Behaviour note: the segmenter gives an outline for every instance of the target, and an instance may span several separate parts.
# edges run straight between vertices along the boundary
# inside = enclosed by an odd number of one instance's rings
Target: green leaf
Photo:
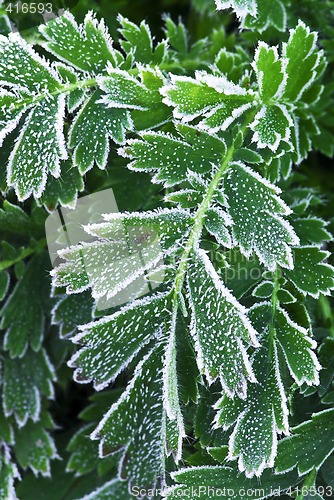
[[[7,417],[13,413],[20,428],[25,425],[29,418],[35,422],[39,420],[41,408],[41,395],[51,398],[54,398],[52,382],[56,378],[54,370],[44,350],[35,353],[34,351],[28,350],[23,358],[19,359],[10,359],[6,358],[4,361],[4,370],[3,377],[4,381],[3,394],[3,402],[4,412]]]
[[[88,97],[71,125],[69,132],[69,147],[74,149],[73,158],[74,165],[78,167],[82,175],[93,167],[95,162],[100,169],[106,168],[109,151],[109,139],[113,139],[116,143],[121,144],[125,142],[125,134],[126,130],[132,129],[132,122],[128,111],[124,109],[108,109],[101,101],[101,91],[95,91],[92,95]]]
[[[82,176],[77,168],[68,161],[62,163],[61,168],[61,173],[59,178],[49,177],[44,191],[42,195],[37,201],[42,204],[51,212],[55,210],[59,204],[66,207],[74,208],[78,197],[78,192],[83,191],[84,187],[84,184]]]
[[[81,500],[108,500],[111,498],[117,498],[117,500],[128,500],[130,495],[128,487],[127,482],[117,479],[113,479],[89,494],[81,498]],[[136,487],[134,487],[134,491],[136,494]]]
[[[164,16],[165,27],[164,31],[170,47],[176,51],[178,56],[186,54],[188,51],[188,35],[187,30],[184,24],[179,20],[178,24],[175,24],[173,20],[168,15]]]
[[[256,327],[262,334],[261,347],[256,350],[251,360],[255,376],[260,383],[251,384],[248,389],[247,399],[243,401],[239,399],[232,400],[227,396],[223,396],[216,405],[218,411],[215,422],[217,428],[227,429],[237,422],[229,440],[229,460],[239,458],[238,463],[239,470],[245,472],[246,477],[261,476],[265,468],[273,467],[277,449],[277,433],[283,433],[287,434],[289,429],[287,416],[288,416],[287,400],[282,383],[277,351],[275,344],[271,347],[266,330],[270,321],[271,312],[269,307],[265,305],[257,305],[250,310],[250,317]]]
[[[165,104],[174,107],[173,114],[175,118],[188,122],[202,116],[202,119],[197,126],[202,129],[206,130],[210,133],[214,133],[220,130],[226,130],[236,119],[253,106],[255,95],[252,90],[247,90],[227,80],[225,76],[215,76],[202,71],[197,71],[194,78],[186,76],[179,76],[171,75],[171,84],[166,86],[161,89],[161,93],[165,96],[164,100]]]
[[[262,298],[267,298],[271,297],[274,289],[274,285],[273,282],[265,280],[266,281],[263,281],[258,285],[256,287],[251,294],[255,297]]]
[[[64,84],[71,85],[79,87],[71,91],[67,96],[66,100],[67,108],[69,113],[73,113],[82,103],[84,99],[85,95],[85,89],[81,88],[79,84],[78,85],[79,79],[79,75],[71,68],[61,63],[56,64],[57,71],[61,78]]]
[[[79,295],[67,295],[61,296],[60,300],[57,302],[52,311],[52,324],[59,325],[60,335],[62,337],[73,333],[77,330],[77,326],[89,322],[92,318],[93,302],[89,292],[84,292]]]
[[[94,75],[99,74],[104,71],[109,63],[116,64],[116,56],[112,46],[112,41],[103,20],[97,21],[94,14],[91,12],[86,15],[83,25],[78,25],[73,16],[70,12],[65,10],[63,14],[55,19],[50,21],[46,24],[39,27],[40,31],[47,41],[43,45],[44,48],[64,62],[68,63],[77,69]]]
[[[77,382],[86,383],[93,380],[96,389],[101,390],[114,380],[120,372],[124,370],[137,353],[145,347],[152,339],[158,335],[170,300],[169,295],[163,294],[139,300],[131,303],[112,315],[80,327],[82,331],[71,340],[83,347],[73,356],[69,363],[71,367],[76,367],[74,378]]]
[[[267,147],[275,154],[282,141],[289,142],[293,121],[285,105],[278,104],[267,107],[263,107],[256,115],[253,123],[249,126],[254,133],[252,141],[256,143],[258,148],[261,149]]]
[[[309,385],[319,385],[319,371],[321,367],[313,350],[317,345],[315,341],[308,336],[308,331],[291,320],[287,313],[283,309],[279,308],[276,312],[275,319],[275,329],[278,343],[282,349],[291,374],[297,384],[301,386],[304,382]]]
[[[82,427],[72,437],[67,447],[68,451],[72,452],[71,456],[67,464],[66,469],[67,473],[73,471],[81,475],[86,474],[97,467],[99,459],[98,454],[97,443],[88,438],[94,427],[93,423]]]
[[[149,487],[156,483],[157,477],[163,474],[164,462],[164,426],[163,397],[161,380],[162,374],[161,349],[157,347],[149,352],[135,370],[134,376],[119,400],[109,410],[92,435],[92,439],[101,439],[100,446],[100,456],[103,457],[118,450],[123,448],[123,454],[119,474],[121,479],[128,479],[130,489],[133,484],[140,487]]]
[[[0,313],[1,319],[1,328],[6,330],[4,341],[4,348],[9,351],[11,357],[23,356],[29,345],[36,351],[40,349],[43,337],[44,329],[45,313],[49,310],[50,304],[50,282],[45,271],[49,266],[49,256],[45,251],[32,257],[25,269],[23,277],[19,280],[10,296],[9,296]]]
[[[295,30],[290,30],[290,36],[287,43],[283,43],[282,56],[287,59],[286,73],[288,77],[285,84],[282,98],[290,102],[294,102],[300,100],[305,92],[319,75],[319,71],[322,71],[323,55],[323,51],[319,51],[316,46],[317,38],[317,33],[311,31],[300,19]]]
[[[105,222],[85,226],[87,233],[99,239],[90,243],[85,243],[65,249],[58,253],[67,261],[59,265],[55,270],[51,271],[54,286],[67,286],[67,293],[77,293],[83,291],[91,285],[93,298],[100,299],[104,297],[108,300],[125,290],[123,302],[136,297],[143,286],[148,292],[145,271],[152,271],[163,264],[163,257],[175,251],[177,245],[187,233],[193,221],[188,212],[175,209],[167,209],[143,213],[105,214]],[[138,287],[133,289],[128,288],[136,279]]]
[[[294,250],[294,258],[295,266],[293,270],[289,270],[284,272],[286,276],[296,287],[299,291],[305,295],[309,295],[315,298],[318,298],[320,294],[329,295],[331,290],[334,288],[334,267],[324,262],[323,262],[330,254],[326,251],[313,246],[295,247]],[[306,275],[308,279],[304,279]]]
[[[0,271],[0,301],[4,299],[6,295],[9,285],[10,281],[10,277],[8,273],[5,271]]]
[[[65,102],[64,95],[55,97],[50,95],[33,108],[27,117],[24,125],[21,130],[9,159],[7,181],[9,185],[14,187],[17,195],[20,201],[27,199],[32,192],[36,197],[40,197],[45,188],[48,171],[57,179],[60,175],[60,160],[67,160],[67,152],[65,148],[65,142],[62,130],[62,124],[64,119],[65,107]],[[39,126],[42,122],[44,127]]]
[[[312,419],[305,422],[292,429],[292,435],[280,441],[278,449],[278,454],[275,462],[275,466],[277,473],[282,473],[297,467],[299,475],[303,475],[314,469],[318,470],[328,457],[333,453],[334,447],[334,409],[329,409],[312,414]]]
[[[13,462],[10,461],[7,449],[2,458],[1,456],[0,467],[0,500],[17,499],[14,487],[14,480],[20,478],[20,476],[16,466]],[[6,455],[6,451],[7,451],[7,457]]]
[[[256,75],[259,87],[259,93],[262,103],[269,104],[272,99],[276,99],[281,97],[282,91],[286,82],[286,75],[284,72],[283,61],[279,57],[277,47],[270,47],[265,43],[260,41],[257,47],[252,65]]]
[[[146,110],[150,109],[151,105],[158,104],[161,102],[161,97],[158,91],[154,87],[153,91],[143,83],[143,73],[150,70],[142,70],[139,74],[141,81],[131,75],[126,71],[118,69],[110,68],[108,70],[108,76],[98,78],[99,87],[107,94],[102,96],[102,101],[108,108],[122,108],[129,109]],[[163,76],[157,69],[155,75],[158,76],[161,83],[163,82]]]
[[[199,174],[212,172],[212,164],[219,163],[226,153],[226,146],[224,141],[217,137],[200,130],[195,127],[190,127],[185,125],[177,124],[176,128],[178,136],[160,132],[145,132],[141,134],[141,139],[129,140],[127,146],[120,150],[120,154],[133,160],[128,166],[131,170],[138,171],[157,172],[153,178],[153,182],[163,182],[167,186],[171,186],[183,181],[189,169]],[[208,154],[204,155],[204,149]]]
[[[3,238],[7,243],[18,240],[21,241],[29,241],[31,237],[36,238],[40,238],[44,233],[44,229],[33,216],[33,212],[31,217],[19,206],[12,204],[7,200],[4,199],[2,209],[0,209],[0,228]]]
[[[248,13],[253,17],[257,15],[257,4],[256,0],[215,0],[216,4],[218,10],[229,9],[227,8],[232,8],[238,18],[244,18]]]
[[[138,26],[119,14],[118,19],[122,27],[119,30],[124,39],[125,40],[120,40],[120,44],[125,54],[132,54],[137,62],[144,64],[153,63],[157,65],[164,61],[167,47],[166,45],[166,41],[160,42],[153,50],[153,43],[150,29],[146,22],[142,21],[139,26]]]
[[[42,427],[41,423],[28,422],[23,428],[18,430],[15,434],[16,440],[14,448],[17,460],[21,467],[25,469],[29,467],[33,471],[35,475],[50,476],[50,460],[58,458],[54,442],[49,433]]]
[[[192,319],[191,332],[194,339],[198,366],[201,373],[204,373],[210,384],[219,377],[225,391],[231,398],[237,393],[241,398],[246,398],[247,386],[247,379],[255,383],[255,378],[247,354],[247,349],[249,345],[257,346],[256,333],[246,315],[246,311],[236,300],[220,280],[212,265],[204,251],[198,250],[193,256],[188,266],[188,277],[189,299],[192,312]]]
[[[241,252],[248,258],[254,250],[260,261],[269,269],[274,271],[276,264],[289,269],[293,268],[292,252],[290,246],[298,244],[299,240],[290,225],[283,217],[290,214],[291,210],[279,197],[280,189],[271,184],[254,171],[238,161],[231,164],[224,179],[224,193],[227,205],[227,212],[233,221],[232,234],[234,245],[239,245]]]
[[[286,30],[287,18],[287,13],[285,5],[285,0],[271,0],[268,4],[267,0],[256,0],[257,6],[258,6],[257,13],[255,17],[248,14],[244,20],[241,24],[241,27],[251,30],[256,30],[260,33],[264,32],[268,27],[272,26],[278,30],[283,32]]]
[[[231,226],[231,221],[225,212],[223,212],[219,207],[215,207],[210,209],[206,212],[206,216],[205,220],[204,225],[208,232],[214,236],[218,244],[224,246],[228,248],[232,248],[232,243],[230,234],[226,226]]]
[[[317,217],[309,216],[311,217],[293,219],[291,223],[300,239],[301,245],[306,245],[309,243],[313,244],[320,245],[325,241],[329,241],[332,239],[332,235],[326,230],[327,222]]]
[[[250,497],[258,500],[270,497],[274,494],[276,496],[280,496],[284,491],[298,483],[298,478],[297,474],[293,472],[280,476],[275,475],[273,472],[265,471],[261,478],[261,483],[258,478],[246,479],[236,470],[230,467],[212,466],[201,466],[181,469],[172,473],[172,478],[177,482],[182,484],[171,487],[166,496],[167,499],[178,498],[186,498],[190,487],[196,493],[196,497],[204,499],[214,498],[225,495],[231,500],[241,500],[245,498],[244,492],[252,492]]]

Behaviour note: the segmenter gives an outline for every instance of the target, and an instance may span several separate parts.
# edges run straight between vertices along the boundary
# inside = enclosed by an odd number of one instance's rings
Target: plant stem
[[[21,254],[19,256],[12,260],[8,260],[0,261],[0,271],[6,270],[7,269],[26,258],[42,249],[45,248],[47,242],[45,238],[39,240],[34,247],[27,248],[23,250]]]
[[[196,243],[199,239],[202,231],[207,210],[209,209],[217,189],[222,178],[228,168],[236,150],[234,143],[228,148],[228,149],[219,169],[218,169],[210,183],[206,194],[199,207],[195,215],[194,221],[194,225],[191,230],[182,255],[174,283],[174,293],[175,299],[181,293],[183,286],[188,263],[188,259],[191,252]],[[256,111],[250,113],[241,128],[241,132],[244,134]]]
[[[39,95],[26,98],[21,100],[13,105],[13,109],[18,109],[22,107],[34,105],[51,96],[55,97],[64,94],[72,92],[76,90],[92,88],[97,86],[97,78],[88,78],[86,79],[80,80],[74,83],[66,84],[60,84],[52,91],[43,92]],[[158,67],[162,71],[172,71],[182,70],[193,71],[198,68],[199,61],[189,59],[177,64],[175,63],[164,63],[159,66],[152,67],[152,69]],[[131,75],[138,76],[139,68],[134,68],[126,71]],[[100,76],[108,76],[107,74]]]

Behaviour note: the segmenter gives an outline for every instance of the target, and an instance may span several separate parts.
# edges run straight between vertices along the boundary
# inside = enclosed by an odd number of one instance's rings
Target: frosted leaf
[[[67,286],[67,293],[77,293],[86,289],[91,285],[93,297],[97,299],[105,296],[107,299],[114,297],[137,279],[143,280],[143,285],[147,283],[144,277],[146,271],[152,271],[163,264],[163,256],[173,252],[186,235],[192,224],[192,218],[186,211],[165,209],[144,213],[105,214],[105,222],[85,226],[86,232],[99,239],[90,243],[84,243],[61,251],[59,255],[67,261],[51,272],[54,277],[53,283],[57,286]]]
[[[19,200],[25,200],[33,192],[38,198],[42,193],[45,187],[47,176],[49,172],[55,177],[59,177],[60,173],[60,160],[67,159],[67,152],[65,148],[65,142],[62,130],[65,110],[65,99],[63,95],[56,97],[50,95],[36,105],[30,112],[21,130],[9,159],[7,181],[10,186],[14,186]]]
[[[247,14],[249,14],[254,17],[257,15],[257,0],[216,0],[216,5],[218,10],[222,10],[232,8],[235,13],[239,19],[245,18]]]
[[[208,232],[213,235],[216,239],[218,244],[224,246],[228,248],[232,248],[232,243],[230,234],[227,227],[231,225],[231,221],[226,213],[218,207],[213,207],[206,212],[206,215],[204,225]]]
[[[271,298],[272,294],[273,294],[274,286],[273,282],[265,280],[260,283],[260,284],[256,286],[252,293],[253,297],[264,298]]]
[[[99,87],[106,93],[102,99],[106,106],[113,108],[120,108],[144,110],[148,110],[154,102],[161,103],[161,97],[155,88],[153,92],[140,81],[132,76],[126,71],[118,69],[108,68],[108,76],[99,77],[98,80]],[[161,84],[162,82],[162,73],[161,75]]]
[[[82,25],[78,25],[73,16],[69,11],[65,11],[64,14],[38,28],[47,41],[43,46],[47,50],[53,54],[59,59],[82,71],[87,72],[93,75],[98,74],[105,70],[108,63],[115,65],[117,60],[115,53],[112,47],[112,41],[103,20],[99,21],[95,18],[95,14],[91,12],[87,14]]]
[[[117,479],[113,479],[107,482],[102,486],[101,486],[95,490],[81,498],[80,500],[110,500],[110,498],[117,498],[117,500],[129,500],[129,494],[127,482]]]
[[[119,31],[125,40],[120,39],[120,44],[125,54],[132,54],[137,62],[144,64],[148,64],[152,63],[157,65],[164,61],[167,53],[167,41],[165,40],[157,44],[157,46],[153,49],[153,41],[149,26],[145,21],[142,21],[139,26],[129,20],[121,15],[119,15],[118,20],[121,26]]]
[[[273,492],[281,492],[295,486],[299,481],[298,476],[295,471],[282,475],[276,475],[271,471],[265,471],[261,477],[261,481],[257,478],[246,478],[234,468],[224,466],[212,466],[207,465],[203,466],[190,467],[177,470],[171,474],[173,480],[180,484],[170,487],[166,493],[165,498],[172,500],[176,498],[187,500],[189,491],[194,491],[198,492],[198,497],[205,499],[222,497],[222,492],[226,492],[225,497],[229,500],[241,500],[243,498],[251,499],[243,495],[244,492],[251,492],[251,498],[255,500],[259,500],[272,497]],[[210,496],[200,493],[203,486],[210,494]]]
[[[319,385],[319,371],[321,367],[313,350],[316,348],[316,342],[308,336],[308,331],[291,320],[287,313],[283,309],[279,308],[276,313],[275,318],[275,327],[277,342],[282,349],[292,377],[299,386],[305,383],[309,385]]]
[[[323,68],[323,51],[319,51],[316,46],[317,38],[317,33],[311,31],[303,22],[299,20],[297,27],[290,31],[290,36],[287,43],[283,43],[282,56],[287,59],[286,71],[288,76],[282,97],[289,102],[299,101],[305,92],[319,75]]]
[[[17,498],[15,491],[14,484],[14,479],[20,479],[20,475],[16,466],[11,459],[9,453],[4,452],[0,459],[0,499],[2,500],[11,499],[16,500]]]
[[[292,435],[280,441],[278,447],[278,454],[275,463],[276,473],[280,474],[297,467],[298,475],[303,475],[315,469],[318,470],[329,456],[334,452],[334,409],[329,409],[313,414],[311,419],[291,429]]]
[[[255,72],[257,78],[259,89],[259,94],[263,103],[269,103],[271,99],[279,99],[282,95],[283,90],[287,80],[287,75],[285,71],[286,61],[279,58],[277,47],[270,47],[265,43],[260,41],[255,52],[254,61],[252,62],[252,66]]]
[[[3,406],[6,417],[13,414],[19,427],[24,426],[29,418],[36,422],[40,418],[41,404],[41,396],[43,395],[49,398],[53,398],[53,388],[52,383],[56,378],[54,370],[44,350],[36,352],[28,350],[23,358],[19,359],[11,359],[7,358],[4,360],[3,379]]]
[[[256,350],[252,358],[252,364],[255,376],[260,382],[249,386],[246,400],[232,400],[225,396],[216,404],[216,408],[220,410],[216,418],[216,427],[228,428],[236,422],[234,430],[229,439],[229,459],[232,460],[239,457],[238,464],[239,470],[246,473],[246,477],[261,476],[265,468],[273,466],[277,450],[277,433],[289,433],[287,400],[281,379],[277,351],[275,344],[269,352],[268,330],[271,316],[270,306],[266,305],[254,306],[250,311],[250,317],[257,329],[264,334],[261,339],[261,347]]]
[[[22,277],[17,283],[12,292],[7,299],[1,310],[1,328],[6,331],[4,339],[4,348],[9,351],[11,357],[19,357],[23,356],[29,344],[36,352],[40,348],[44,331],[44,317],[49,308],[50,283],[46,275],[45,269],[49,268],[49,258],[46,252],[42,254],[34,256],[26,267]]]
[[[227,202],[227,211],[233,222],[231,229],[234,245],[239,245],[241,251],[247,258],[254,251],[262,263],[271,270],[275,269],[276,263],[291,270],[293,263],[290,245],[297,245],[299,241],[291,226],[283,217],[290,214],[290,208],[279,198],[280,190],[271,184],[254,171],[240,162],[234,162],[230,167],[224,179],[224,192]]]
[[[8,185],[14,187],[19,200],[23,201],[32,193],[39,197],[45,186],[47,174],[50,172],[53,176],[58,177],[60,173],[60,160],[67,157],[64,141],[63,130],[63,125],[65,106],[65,99],[63,95],[56,95],[60,90],[61,86],[58,75],[52,67],[40,56],[17,34],[11,34],[7,37],[0,36],[0,59],[1,85],[13,89],[15,93],[11,93],[4,89],[0,91],[0,102],[1,106],[0,119],[1,130],[0,135],[0,141],[17,126],[22,113],[32,106],[18,137],[9,159],[7,178]],[[42,122],[44,127],[39,127]]]
[[[106,316],[102,319],[80,327],[81,332],[72,339],[73,342],[79,344],[80,348],[70,360],[69,365],[76,368],[74,376],[75,380],[81,383],[86,383],[93,380],[96,390],[101,390],[114,380],[121,371],[125,369],[137,353],[141,350],[155,337],[160,333],[162,323],[168,312],[167,308],[170,300],[167,294],[154,296],[136,301],[110,316]]]
[[[184,122],[189,122],[200,116],[203,117],[198,126],[212,133],[225,129],[254,104],[255,95],[252,90],[247,90],[227,80],[225,76],[216,76],[203,72],[196,71],[194,78],[186,76],[179,76],[171,75],[171,84],[165,86],[161,89],[161,93],[165,96],[164,101],[167,105],[174,107],[173,113],[175,118],[180,119]]]
[[[266,0],[256,0],[258,9],[255,17],[248,13],[245,18],[241,22],[241,28],[243,28],[262,33],[271,26],[282,32],[286,32],[287,18],[287,14],[284,0],[272,0],[269,2]]]
[[[64,295],[60,296],[58,301],[52,310],[51,323],[59,326],[59,332],[61,338],[77,331],[77,325],[81,325],[88,322],[92,319],[93,309],[93,302],[89,293],[90,292],[85,292],[75,295]]]
[[[294,255],[295,267],[293,270],[285,272],[286,277],[291,280],[298,290],[305,295],[309,295],[315,298],[318,298],[320,294],[329,295],[334,286],[334,267],[323,261],[329,257],[330,253],[313,246],[303,246],[305,247],[294,248]]]
[[[11,33],[6,37],[0,34],[0,71],[1,77],[0,84],[25,92],[25,98],[27,94],[38,94],[46,90],[50,91],[55,90],[60,88],[60,84],[56,73],[48,64],[45,59],[38,55],[32,48],[32,47],[23,40],[18,33]]]
[[[43,205],[49,212],[53,212],[57,207],[59,205],[71,208],[75,208],[78,197],[78,192],[83,191],[84,187],[84,182],[82,176],[77,167],[71,164],[70,160],[61,163],[61,170],[59,178],[49,177],[46,184],[45,189],[41,197],[37,199],[38,204]]]
[[[281,105],[274,105],[267,107],[263,107],[256,115],[253,122],[251,123],[250,127],[254,132],[252,141],[257,143],[257,147],[260,149],[267,147],[273,152],[276,152],[282,141],[289,142],[292,128],[294,123],[290,115],[285,106]]]
[[[0,145],[2,147],[3,141],[8,134],[17,127],[19,121],[23,114],[26,109],[23,98],[21,98],[21,106],[14,106],[18,104],[18,97],[16,93],[9,91],[5,89],[0,89]]]
[[[203,250],[198,250],[192,257],[188,267],[188,280],[189,300],[192,312],[191,332],[194,339],[198,365],[200,372],[204,373],[210,383],[219,378],[225,392],[232,398],[236,393],[242,398],[246,398],[247,386],[247,379],[255,383],[255,377],[247,353],[248,345],[258,346],[255,331],[246,315],[246,311],[236,300],[220,280],[207,256]]]
[[[157,477],[163,474],[164,468],[164,419],[162,386],[161,382],[162,376],[162,355],[161,348],[157,347],[149,352],[136,368],[133,378],[117,402],[113,404],[91,436],[94,439],[101,439],[99,448],[101,458],[122,449],[123,453],[119,471],[119,477],[128,480],[130,489],[132,484],[141,487],[151,487],[156,483]]]
[[[321,245],[325,241],[330,241],[333,237],[330,232],[326,228],[328,223],[324,220],[317,217],[311,216],[303,218],[294,218],[291,222],[295,230],[301,241],[302,245],[310,243],[312,244]]]
[[[51,475],[50,464],[50,460],[58,458],[54,442],[49,433],[45,430],[40,422],[35,423],[29,421],[23,428],[18,430],[15,434],[16,441],[14,447],[16,458],[20,466],[24,469],[30,468],[36,477],[39,474],[48,477]]]
[[[167,448],[167,454],[171,449],[174,453],[174,458],[177,464],[182,456],[182,439],[186,436],[179,398],[178,368],[177,363],[177,349],[176,332],[177,310],[175,308],[166,326],[166,334],[170,335],[166,344],[163,371],[163,391],[164,407],[166,411],[166,426]]]
[[[186,175],[188,169],[198,173],[212,172],[212,163],[217,164],[226,153],[226,146],[224,141],[217,137],[200,130],[198,128],[177,124],[176,128],[179,135],[175,136],[168,133],[158,132],[145,132],[141,134],[141,139],[128,140],[127,146],[119,150],[122,155],[133,160],[127,165],[131,170],[140,171],[157,172],[153,178],[153,182],[162,182],[167,186],[171,186],[183,181]]]
[[[82,174],[86,173],[96,163],[99,168],[103,169],[106,167],[109,151],[109,138],[120,144],[124,143],[126,130],[131,130],[133,125],[128,111],[124,109],[108,109],[104,104],[100,102],[101,94],[99,91],[95,91],[85,102],[72,123],[69,133],[69,146],[74,149],[73,160]]]

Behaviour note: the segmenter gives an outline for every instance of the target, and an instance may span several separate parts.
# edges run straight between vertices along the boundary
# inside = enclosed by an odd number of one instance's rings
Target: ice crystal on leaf
[[[204,372],[210,384],[219,376],[224,391],[231,397],[236,393],[242,398],[246,397],[246,379],[255,382],[255,377],[248,356],[246,346],[251,345],[258,346],[256,333],[248,319],[245,311],[220,280],[208,258],[204,252],[199,250],[193,257],[189,265],[188,278],[189,298],[192,310],[192,324],[191,328],[197,354],[199,370]]]

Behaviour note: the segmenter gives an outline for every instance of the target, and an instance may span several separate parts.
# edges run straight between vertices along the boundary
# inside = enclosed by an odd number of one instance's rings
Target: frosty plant
[[[217,10],[232,9],[241,23],[240,45],[232,42],[221,27],[211,38],[190,44],[185,26],[164,16],[164,40],[155,42],[145,21],[138,25],[119,15],[119,40],[112,40],[104,23],[88,12],[82,25],[68,12],[40,27],[37,47],[31,46],[18,33],[0,37],[0,133],[4,151],[8,151],[7,178],[0,181],[3,192],[25,204],[18,206],[4,200],[0,221],[6,235],[11,235],[11,221],[17,220],[20,234],[16,247],[4,246],[0,263],[1,327],[5,332],[1,359],[3,410],[0,414],[1,469],[0,498],[11,498],[19,468],[50,474],[50,460],[58,455],[49,430],[53,425],[46,402],[56,377],[50,338],[57,328],[77,346],[75,351],[67,348],[76,383],[91,383],[102,394],[81,415],[88,423],[71,438],[67,470],[84,475],[97,467],[103,478],[88,498],[132,498],[133,487],[148,488],[170,486],[160,496],[181,498],[187,486],[232,487],[237,500],[240,488],[265,488],[255,498],[267,498],[277,488],[292,495],[296,486],[316,487],[323,465],[334,450],[333,339],[329,296],[334,286],[334,268],[329,264],[331,235],[326,226],[325,198],[305,181],[302,169],[312,149],[333,156],[334,138],[325,118],[332,90],[327,78],[325,54],[318,44],[317,33],[302,20],[296,20],[288,1],[240,0],[216,1]],[[149,178],[146,198],[160,192],[146,210],[116,211],[110,190],[102,207],[95,204],[106,188],[104,169],[113,180],[113,162],[131,171],[128,188],[136,195],[130,179]],[[58,250],[57,265],[52,271],[52,295],[46,271],[49,267],[42,231],[47,212],[59,207],[46,221]],[[242,278],[225,271],[241,263],[245,268],[262,270]],[[294,413],[300,400],[319,402],[305,411],[305,419]],[[79,192],[85,190],[93,196],[80,212]],[[311,329],[320,316],[327,322],[317,337]],[[38,446],[24,442],[27,432]],[[94,441],[99,441],[99,461]]]

